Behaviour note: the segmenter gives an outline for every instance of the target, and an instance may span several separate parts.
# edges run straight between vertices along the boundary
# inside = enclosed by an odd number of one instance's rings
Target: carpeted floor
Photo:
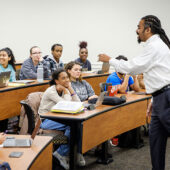
[[[133,148],[127,149],[117,147],[109,146],[109,153],[111,153],[113,157],[114,161],[111,163],[107,165],[103,165],[99,164],[96,163],[96,158],[94,155],[94,150],[91,150],[87,152],[84,156],[86,161],[86,166],[84,167],[79,167],[76,169],[81,170],[151,170],[150,154],[149,149],[149,141],[148,137],[142,135],[142,136],[144,140],[144,147],[137,149]],[[166,170],[170,170],[170,139],[168,139],[167,149],[166,160]],[[61,170],[63,169],[59,167],[56,169]]]

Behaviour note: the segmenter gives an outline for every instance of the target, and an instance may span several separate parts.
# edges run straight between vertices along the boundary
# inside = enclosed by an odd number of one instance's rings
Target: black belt
[[[165,86],[164,87],[157,91],[153,93],[152,94],[153,98],[154,97],[160,94],[169,89],[170,89],[170,84]]]

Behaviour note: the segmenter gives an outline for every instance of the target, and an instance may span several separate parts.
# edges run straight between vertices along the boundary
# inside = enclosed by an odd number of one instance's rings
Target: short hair
[[[34,46],[30,48],[30,54],[32,54],[32,50],[35,48],[40,48],[38,46]]]
[[[117,60],[122,60],[120,59],[127,61],[128,61],[128,58],[122,55],[118,55],[120,56],[116,57]]]
[[[55,51],[54,50],[56,46],[64,47],[60,44],[54,44],[53,46],[52,44],[51,51]]]
[[[65,69],[59,68],[52,73],[52,78],[49,82],[50,86],[55,85],[56,85],[56,84],[55,80],[59,80],[58,79],[60,75],[60,73],[64,72],[68,73],[64,70]]]

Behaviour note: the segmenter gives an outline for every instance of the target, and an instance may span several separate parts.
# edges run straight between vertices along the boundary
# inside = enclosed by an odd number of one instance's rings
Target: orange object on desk
[[[116,86],[108,86],[108,92],[109,96],[113,96],[117,94],[118,90],[118,85],[114,85]]]

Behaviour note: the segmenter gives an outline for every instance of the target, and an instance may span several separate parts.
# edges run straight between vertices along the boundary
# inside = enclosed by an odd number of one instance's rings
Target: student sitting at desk
[[[132,76],[131,78],[131,76],[126,74],[122,74],[118,72],[115,72],[111,74],[107,79],[106,83],[112,83],[113,87],[115,85],[119,85],[118,87],[118,91],[121,93],[125,93],[130,90],[130,89],[135,91],[138,92],[140,88],[139,87],[138,81],[136,76]],[[117,57],[116,58],[116,59],[121,60],[121,59],[126,61],[129,60],[125,57],[121,55]]]
[[[139,84],[139,85],[141,89],[145,89],[145,86],[143,78],[143,74],[138,75],[137,77]]]
[[[50,82],[51,87],[48,88],[43,94],[38,113],[45,113],[50,112],[51,108],[57,103],[60,101],[64,100],[71,101],[80,101],[80,100],[76,94],[71,86],[71,84],[68,75],[65,70],[61,69],[57,69],[59,70],[53,72],[52,76],[52,80]],[[65,131],[64,135],[68,137],[69,140],[70,136],[70,127],[66,125],[47,119],[46,119],[42,122],[41,127],[43,129],[48,129]],[[69,144],[65,144],[67,145],[62,145],[52,154],[59,160],[61,167],[62,165],[65,169],[69,169],[69,164],[68,164],[66,156],[68,156],[69,148]],[[78,158],[78,163],[80,166],[84,166],[85,165],[85,161],[83,157],[79,152],[77,156]]]
[[[80,58],[78,58],[74,61],[81,63],[82,65],[82,70],[85,71],[91,71],[91,64],[89,60],[87,59],[88,55],[87,42],[83,41],[81,43],[80,41],[79,48],[80,46],[79,54]]]
[[[36,79],[37,77],[37,69],[39,64],[42,64],[43,65],[43,69],[44,77],[45,79],[49,77],[49,75],[48,68],[46,63],[43,59],[41,55],[42,52],[41,51],[39,47],[37,46],[33,46],[30,50],[30,58],[26,59],[22,65],[20,73],[20,78],[21,80],[28,79]]]
[[[79,97],[81,101],[89,100],[90,99],[96,98],[99,96],[95,95],[95,94],[93,89],[89,83],[81,78],[81,64],[77,62],[73,61],[72,61],[68,63],[65,68],[69,76],[71,83],[72,86],[74,90]]]
[[[43,57],[47,63],[48,69],[52,73],[59,68],[64,68],[64,64],[61,60],[61,58],[60,60],[63,50],[63,46],[60,44],[54,44],[51,48],[51,55],[48,55]]]
[[[0,50],[0,72],[2,72],[11,71],[10,78],[9,82],[10,80],[10,82],[15,81],[16,81],[15,72],[16,71],[15,66],[15,58],[11,49],[9,48],[4,48]]]

